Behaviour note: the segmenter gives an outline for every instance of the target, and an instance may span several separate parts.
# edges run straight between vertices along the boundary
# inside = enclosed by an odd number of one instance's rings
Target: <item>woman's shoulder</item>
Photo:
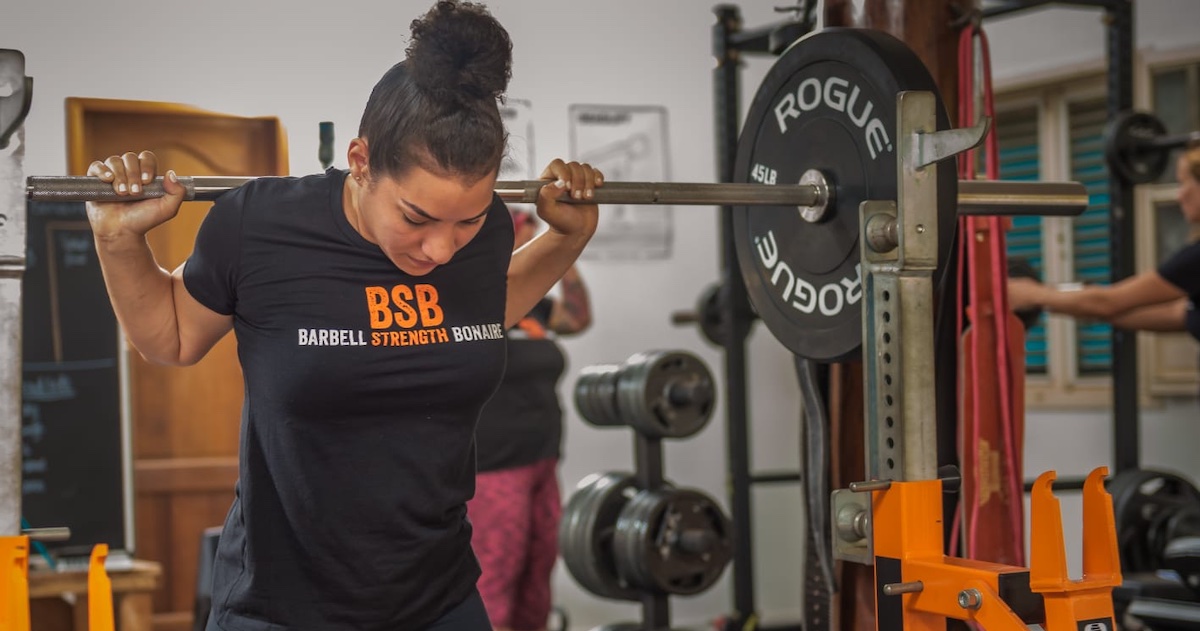
[[[219,197],[209,212],[209,216],[235,218],[243,225],[263,222],[275,223],[305,216],[327,209],[332,200],[340,202],[340,188],[346,174],[333,168],[323,173],[303,176],[262,176],[253,178],[244,184],[230,190]]]
[[[1200,273],[1200,238],[1186,245],[1171,256],[1167,262],[1176,260],[1189,262]]]
[[[1200,277],[1200,240],[1191,243],[1174,253],[1158,266],[1158,274],[1169,282],[1183,288],[1191,294],[1196,289],[1197,281]]]
[[[257,177],[231,192],[239,196],[243,205],[267,205],[278,202],[295,203],[317,203],[323,205],[327,203],[327,196],[317,196],[321,193],[329,194],[335,186],[340,187],[346,175],[344,171],[331,168],[323,173],[300,176],[265,176]]]

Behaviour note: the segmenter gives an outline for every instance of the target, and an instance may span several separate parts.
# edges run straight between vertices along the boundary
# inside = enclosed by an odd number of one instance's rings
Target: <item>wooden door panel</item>
[[[151,365],[130,348],[129,382],[133,433],[136,556],[163,563],[162,589],[155,596],[155,626],[159,631],[190,626],[199,542],[203,529],[222,523],[233,498],[243,387],[232,334],[223,339],[197,365],[184,368]],[[67,98],[68,173],[84,174],[93,160],[127,151],[152,150],[158,156],[162,173],[171,168],[181,175],[284,175],[288,171],[286,139],[278,119],[272,117],[250,118],[220,114],[173,103]],[[188,202],[175,219],[151,231],[147,237],[161,266],[173,270],[191,254],[197,230],[211,203]]]
[[[162,172],[172,168],[182,175],[265,175],[286,173],[286,147],[278,119],[234,117],[174,104],[88,99],[68,99],[69,166],[72,173],[83,174],[92,160],[132,150],[150,149],[158,155]],[[236,347],[231,336],[221,341],[200,363],[185,370],[151,365],[133,353],[130,380],[133,408],[135,458],[168,458],[236,455],[242,392],[241,374],[236,359]],[[161,266],[172,270],[190,255],[197,229],[210,203],[186,203],[177,217],[147,235]]]
[[[138,493],[135,500],[136,554],[140,558],[153,560],[163,564],[162,586],[154,595],[154,611],[159,612],[170,611],[168,593],[172,583],[173,571],[169,566],[170,550],[169,532],[166,527],[169,522],[169,506],[168,497],[164,495]]]

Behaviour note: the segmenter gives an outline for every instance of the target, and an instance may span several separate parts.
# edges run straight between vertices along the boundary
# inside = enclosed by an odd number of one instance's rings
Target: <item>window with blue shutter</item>
[[[1200,128],[1200,107],[1196,107],[1200,100],[1200,63],[1190,63],[1183,66],[1166,68],[1152,73],[1151,90],[1155,113],[1166,126],[1168,134],[1185,134]],[[1175,183],[1174,167],[1182,149],[1176,149],[1170,153],[1168,167],[1157,181],[1161,183]]]
[[[1073,271],[1075,281],[1090,284],[1107,284],[1111,282],[1109,242],[1109,180],[1104,154],[1103,131],[1108,118],[1104,98],[1083,101],[1073,102],[1068,104],[1070,179],[1081,183],[1087,188],[1089,203],[1087,210],[1073,220]],[[1079,375],[1097,375],[1109,373],[1111,366],[1111,325],[1080,320],[1076,324],[1076,351],[1077,371]]]
[[[1001,180],[1028,181],[1041,180],[1041,174],[1038,137],[1038,106],[1030,106],[997,113],[995,122],[999,151],[999,174]],[[1042,236],[1042,218],[1034,216],[1019,216],[1013,218],[1012,227],[1007,235],[1007,251],[1010,259],[1021,259],[1027,262],[1044,278]],[[1047,370],[1048,346],[1046,329],[1043,318],[1026,332],[1026,372],[1030,374],[1045,374]]]

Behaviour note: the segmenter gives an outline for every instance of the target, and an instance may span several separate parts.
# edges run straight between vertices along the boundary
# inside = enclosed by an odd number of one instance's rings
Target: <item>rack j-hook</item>
[[[0,86],[0,150],[8,147],[11,137],[23,123],[31,108],[33,85],[33,77],[24,76],[24,57],[20,51],[12,50],[0,50],[0,77],[9,74],[16,74],[14,78],[23,76],[23,81],[20,86],[15,86],[10,82]],[[5,66],[12,66],[16,73],[3,72]]]

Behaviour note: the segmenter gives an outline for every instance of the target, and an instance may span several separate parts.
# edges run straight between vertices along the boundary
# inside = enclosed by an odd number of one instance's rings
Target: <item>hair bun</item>
[[[512,44],[508,34],[482,4],[454,0],[440,0],[422,17],[411,23],[412,40],[406,51],[409,71],[417,85],[436,99],[457,102],[469,100],[501,98],[511,77]]]

